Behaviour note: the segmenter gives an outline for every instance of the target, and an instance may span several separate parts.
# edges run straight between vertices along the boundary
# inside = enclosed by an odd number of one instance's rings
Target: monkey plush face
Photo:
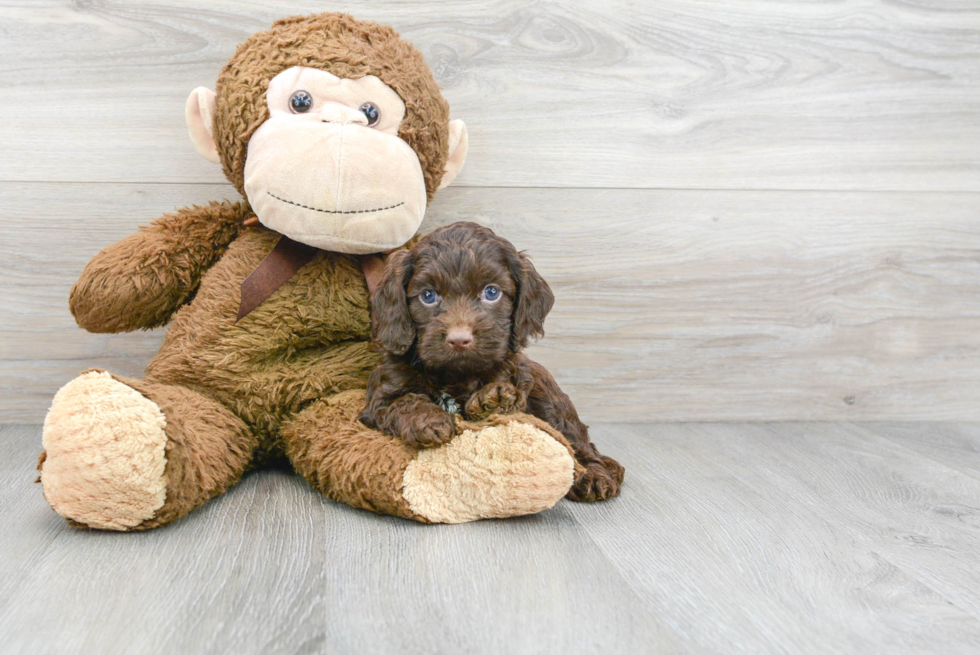
[[[465,124],[449,120],[447,106],[419,52],[389,28],[354,20],[338,13],[280,20],[269,31],[258,33],[242,44],[219,78],[217,94],[200,87],[188,99],[186,115],[192,140],[201,154],[224,165],[227,176],[245,194],[260,223],[301,243],[328,250],[361,255],[388,250],[404,244],[416,233],[434,191],[449,183],[462,167],[467,149]]]
[[[421,166],[413,149],[397,135],[406,109],[398,94],[374,76],[346,80],[321,70],[293,66],[271,80],[266,95],[270,117],[251,135],[244,172],[245,190],[249,203],[263,224],[298,241],[327,250],[361,253],[376,252],[400,246],[414,235],[422,221],[426,206],[426,188]]]

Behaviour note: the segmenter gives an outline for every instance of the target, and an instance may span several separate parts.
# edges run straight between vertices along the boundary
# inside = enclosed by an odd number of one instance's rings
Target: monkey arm
[[[69,306],[78,324],[89,332],[112,333],[163,326],[178,308],[192,298],[205,271],[217,261],[241,230],[243,221],[251,213],[246,202],[224,202],[184,208],[156,219],[136,233],[100,251],[87,265],[70,293]]]

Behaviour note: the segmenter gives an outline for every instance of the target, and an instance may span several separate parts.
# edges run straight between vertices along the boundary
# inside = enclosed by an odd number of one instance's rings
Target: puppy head
[[[396,252],[389,258],[384,275],[372,299],[372,305],[376,320],[375,337],[388,351],[401,356],[416,343],[416,354],[425,367],[465,373],[488,369],[500,363],[509,351],[518,352],[531,338],[543,335],[543,323],[554,302],[553,293],[525,255],[487,228],[471,223],[456,223],[435,231],[422,239],[412,250]]]

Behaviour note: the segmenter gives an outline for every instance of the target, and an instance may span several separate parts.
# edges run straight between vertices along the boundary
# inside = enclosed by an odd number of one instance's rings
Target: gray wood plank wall
[[[558,295],[546,337],[530,353],[551,368],[589,420],[749,420],[814,419],[979,420],[980,408],[980,2],[926,0],[903,2],[632,2],[613,0],[552,4],[513,2],[234,2],[0,2],[0,421],[39,421],[57,387],[91,365],[137,376],[160,342],[161,332],[90,336],[76,327],[67,309],[67,292],[86,261],[102,247],[173,207],[236,195],[217,168],[195,155],[182,120],[188,90],[213,81],[237,42],[281,16],[333,9],[393,25],[423,50],[454,110],[470,127],[470,154],[464,173],[431,206],[425,228],[462,219],[484,222],[530,252]]]

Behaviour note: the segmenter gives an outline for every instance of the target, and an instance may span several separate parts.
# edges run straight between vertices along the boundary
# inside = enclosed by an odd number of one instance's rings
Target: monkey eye
[[[493,285],[488,285],[483,289],[482,296],[486,301],[490,302],[494,302],[498,300],[500,296],[501,292],[497,286]]]
[[[371,127],[376,126],[380,119],[380,109],[372,102],[365,102],[358,108],[364,114],[368,121],[368,126]]]
[[[420,295],[419,293],[419,298],[424,305],[430,306],[436,304],[439,298],[438,294],[434,290],[430,289],[426,289]]]
[[[294,113],[306,113],[313,107],[313,97],[307,92],[303,90],[298,90],[292,94],[289,101],[291,111]]]

